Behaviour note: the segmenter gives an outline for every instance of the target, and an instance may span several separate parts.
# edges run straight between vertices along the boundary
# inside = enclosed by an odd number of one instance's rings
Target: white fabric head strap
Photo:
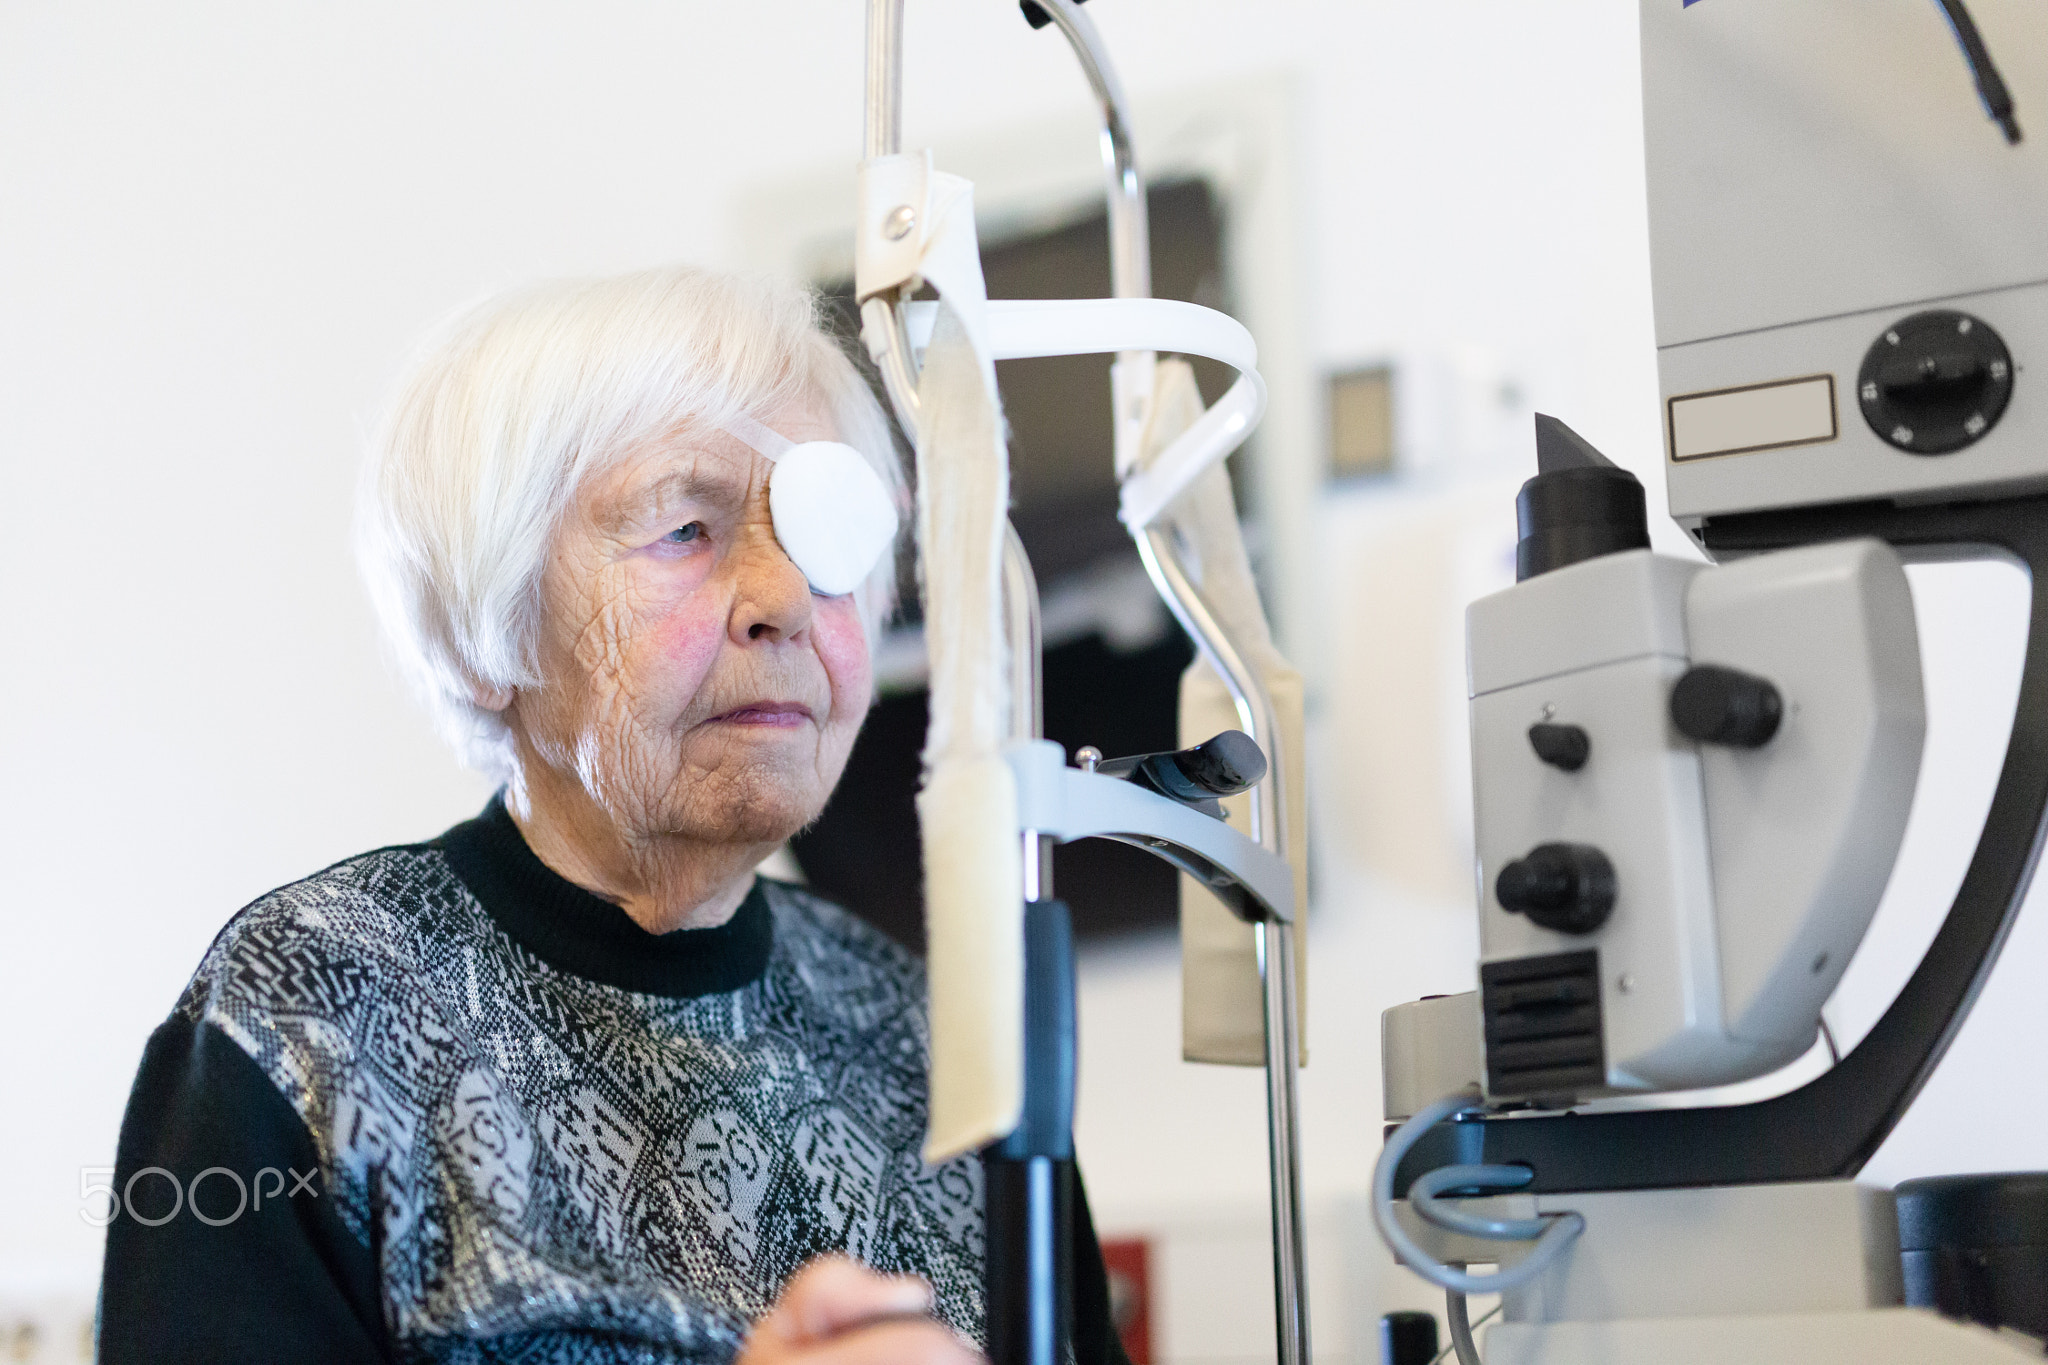
[[[917,533],[930,678],[924,785],[917,799],[923,855],[929,1026],[926,1162],[937,1163],[985,1145],[1015,1129],[1024,1106],[1024,905],[1015,778],[1002,756],[1013,708],[1030,700],[1011,697],[1002,582],[1004,523],[1009,500],[1008,456],[988,332],[989,308],[975,229],[972,184],[932,169],[929,152],[872,157],[860,169],[855,293],[863,300],[921,278],[939,294],[917,383]]]

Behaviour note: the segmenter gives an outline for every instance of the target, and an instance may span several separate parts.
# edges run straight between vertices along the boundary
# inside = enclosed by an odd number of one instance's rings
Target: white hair
[[[841,440],[866,456],[900,504],[903,475],[887,419],[852,362],[820,325],[818,300],[807,290],[770,278],[674,266],[603,280],[559,282],[513,292],[464,310],[432,332],[400,381],[370,450],[357,519],[357,551],[378,614],[406,674],[465,763],[501,780],[512,771],[511,735],[502,718],[479,698],[539,683],[536,648],[542,574],[553,536],[582,481],[645,441],[720,426],[741,415],[762,418],[791,402],[821,401]],[[855,594],[870,645],[893,605],[897,572],[894,546]]]

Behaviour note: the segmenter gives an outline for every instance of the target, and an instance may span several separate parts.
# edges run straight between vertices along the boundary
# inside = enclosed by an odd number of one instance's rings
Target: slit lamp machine
[[[1554,417],[1537,419],[1537,473],[1520,491],[1517,585],[1472,605],[1467,618],[1479,929],[1478,989],[1393,1007],[1382,1023],[1387,1139],[1374,1171],[1374,1221],[1399,1262],[1444,1289],[1454,1352],[1479,1361],[1466,1297],[1501,1293],[1489,1364],[1990,1361],[2037,1358],[2048,1331],[2048,1176],[1921,1181],[1891,1197],[1853,1182],[1940,1060],[1994,964],[2030,883],[2048,810],[2048,410],[2026,374],[2048,345],[2048,151],[2024,127],[2048,108],[2048,7],[2019,0],[1639,0],[1653,280],[1668,508],[1705,560],[1654,554],[1642,485]],[[931,716],[921,797],[933,1034],[928,1158],[982,1152],[987,1177],[989,1354],[996,1365],[1055,1365],[1065,1352],[1075,1016],[1070,922],[1050,883],[1054,844],[1103,836],[1147,848],[1189,874],[1183,932],[1216,916],[1261,1004],[1248,1025],[1267,1073],[1277,1360],[1304,1365],[1309,1354],[1296,1126],[1297,929],[1304,893],[1300,680],[1271,646],[1221,464],[1257,425],[1265,400],[1251,337],[1213,310],[1149,298],[1145,205],[1127,106],[1097,33],[1075,0],[1028,0],[1025,16],[1068,40],[1101,107],[1114,298],[989,301],[980,270],[970,185],[899,145],[902,0],[869,0],[865,152],[859,175],[856,280],[864,340],[917,456],[916,526],[931,665]],[[1040,736],[1036,583],[1013,530],[996,359],[1110,353],[1120,513],[1163,600],[1198,648],[1177,753],[1076,761]],[[1761,1101],[1646,1107],[1639,1101],[1767,1076],[1804,1057],[1889,880],[1918,780],[1926,714],[1907,561],[1971,556],[2016,561],[2032,575],[2032,613],[2014,728],[1976,852],[1931,947],[1872,1031],[1815,1078]],[[1213,357],[1238,378],[1205,407],[1185,363],[1160,354]],[[1388,1359],[1420,1365],[1428,1344],[1389,1318]]]
[[[1537,473],[1519,493],[1517,585],[1471,605],[1466,622],[1479,924],[1478,990],[1394,1007],[1382,1022],[1387,1141],[1374,1173],[1374,1218],[1400,1263],[1445,1289],[1453,1348],[1464,1365],[1479,1361],[1465,1296],[1501,1293],[1487,1362],[1971,1362],[2039,1358],[2048,1329],[2048,1176],[2034,1173],[1908,1181],[1894,1193],[1858,1188],[1854,1178],[1913,1100],[1967,1016],[2026,897],[2048,809],[2048,408],[2026,377],[2048,342],[2048,152],[2024,127],[2048,109],[2048,9],[1996,0],[1640,0],[1644,117],[1656,338],[1668,508],[1708,561],[1652,553],[1642,487],[1555,418],[1537,418]],[[1979,843],[1934,941],[1873,1029],[1817,1076],[1759,1101],[1638,1102],[1778,1073],[1816,1045],[1827,1000],[1865,935],[1896,860],[1919,775],[1926,711],[1906,561],[1988,557],[2017,562],[2031,575],[2032,609],[2014,725]]]

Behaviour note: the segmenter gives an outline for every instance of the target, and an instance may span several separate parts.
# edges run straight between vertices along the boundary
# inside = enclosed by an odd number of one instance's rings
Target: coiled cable
[[[1465,1316],[1465,1296],[1517,1289],[1545,1272],[1585,1228],[1584,1217],[1573,1211],[1521,1219],[1496,1219],[1468,1213],[1445,1202],[1445,1191],[1512,1190],[1525,1186],[1535,1174],[1527,1167],[1506,1165],[1451,1165],[1429,1171],[1412,1182],[1407,1195],[1416,1214],[1436,1227],[1479,1239],[1505,1242],[1534,1241],[1534,1247],[1519,1263],[1489,1274],[1475,1274],[1439,1261],[1423,1249],[1401,1224],[1395,1212],[1394,1179],[1399,1165],[1425,1132],[1440,1122],[1477,1106],[1477,1092],[1465,1091],[1431,1104],[1408,1119],[1389,1137],[1375,1165],[1372,1210],[1381,1235],[1401,1263],[1446,1291],[1451,1334],[1461,1365],[1479,1365]]]

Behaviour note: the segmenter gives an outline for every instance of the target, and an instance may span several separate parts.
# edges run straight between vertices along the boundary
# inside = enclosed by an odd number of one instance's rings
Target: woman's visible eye
[[[668,533],[663,539],[664,543],[685,544],[699,540],[704,533],[704,525],[700,522],[691,522]]]

